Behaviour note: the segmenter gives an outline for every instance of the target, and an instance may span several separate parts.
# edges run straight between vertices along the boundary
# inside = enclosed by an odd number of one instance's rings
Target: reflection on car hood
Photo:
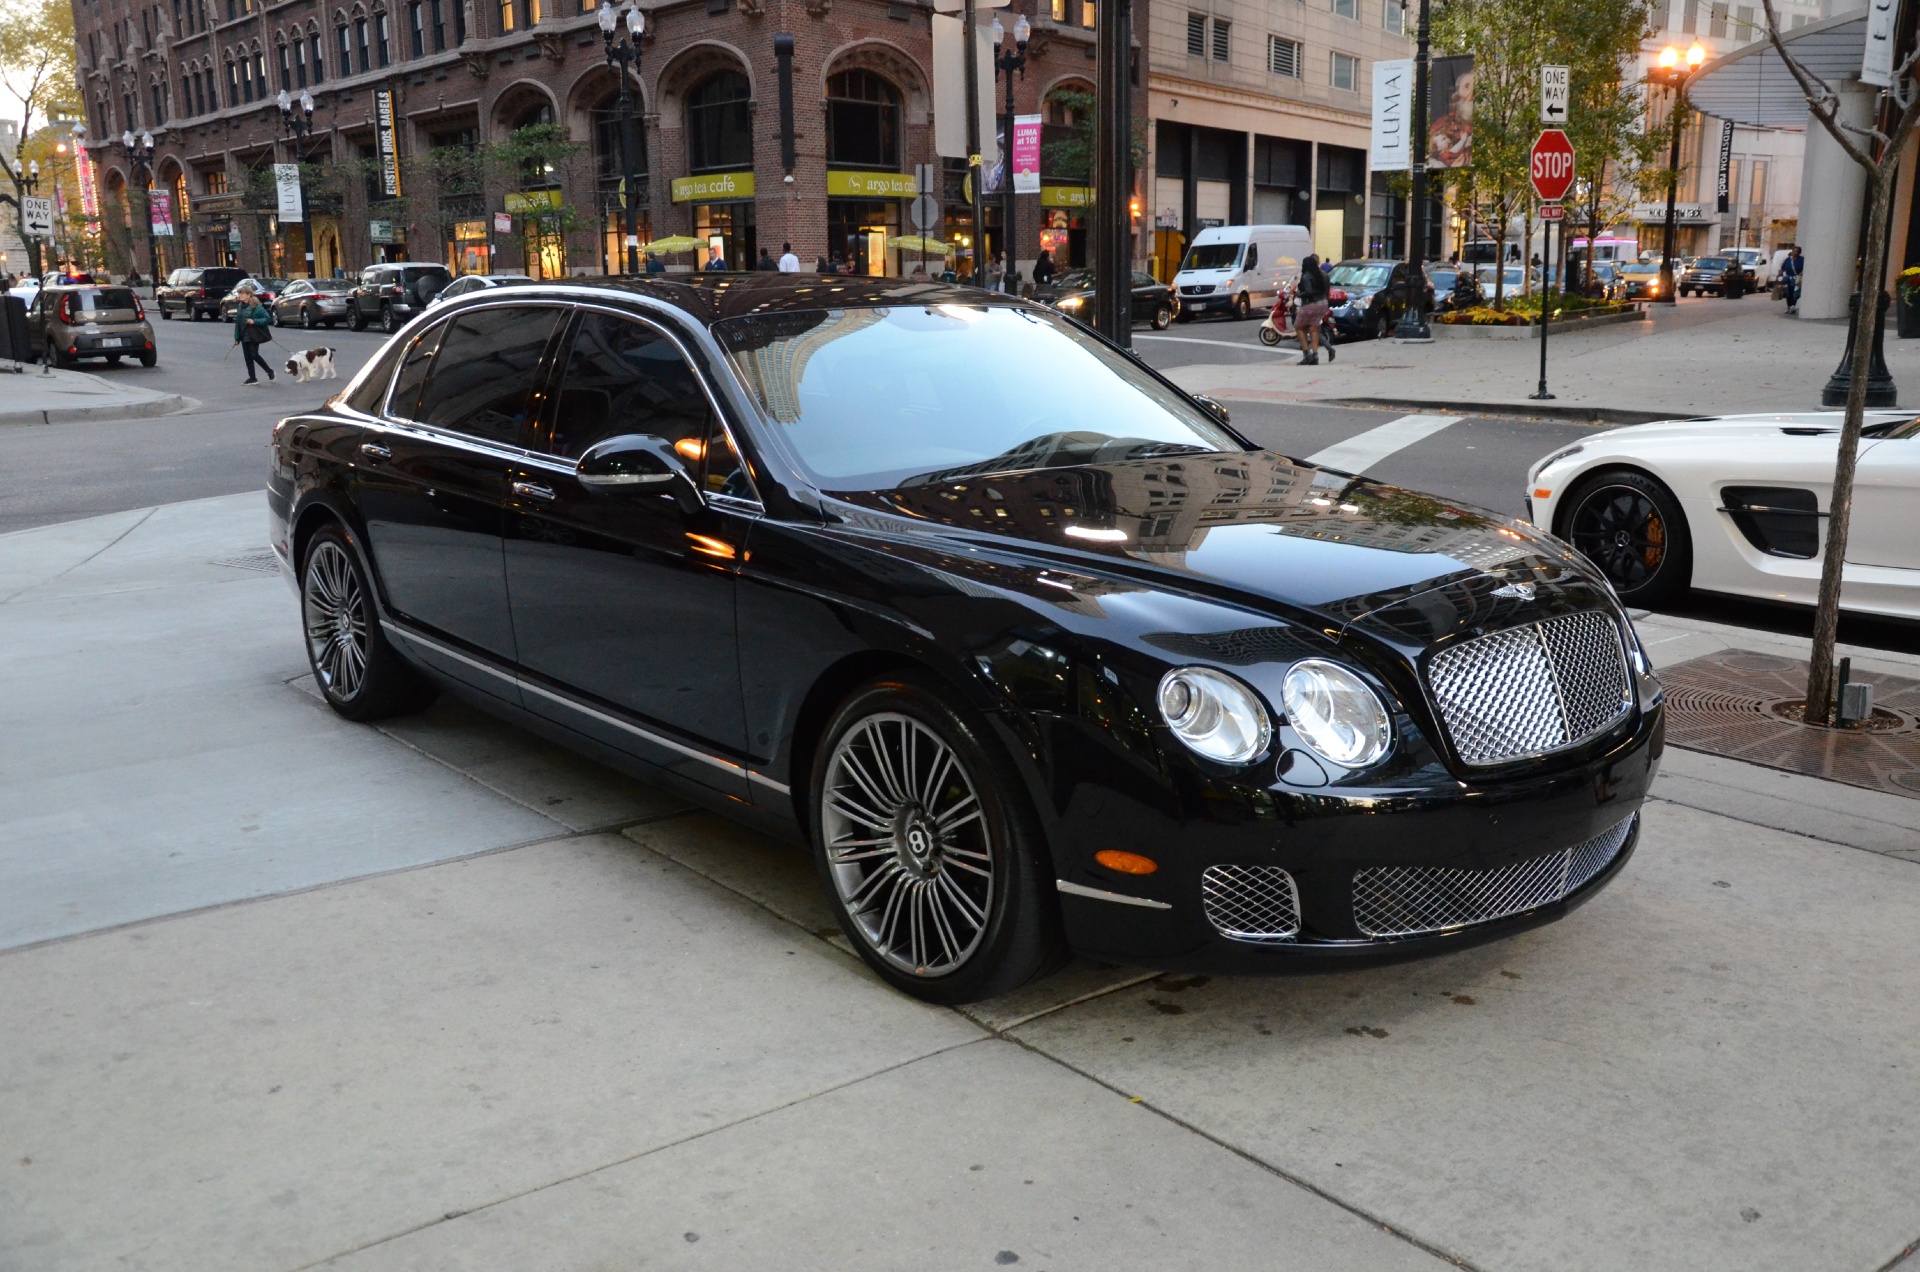
[[[1198,454],[983,475],[934,475],[892,491],[835,494],[843,521],[862,530],[915,537],[981,536],[1032,557],[1036,573],[1063,568],[1213,597],[1260,611],[1307,619],[1331,633],[1432,590],[1450,587],[1470,599],[1475,623],[1509,603],[1491,594],[1513,582],[1533,582],[1536,600],[1510,598],[1513,605],[1552,604],[1555,591],[1576,590],[1589,608],[1605,588],[1577,556],[1524,522],[1259,451],[1235,454]],[[1399,632],[1394,622],[1366,624],[1377,636],[1419,648],[1443,633],[1429,616],[1414,622],[1425,634]]]

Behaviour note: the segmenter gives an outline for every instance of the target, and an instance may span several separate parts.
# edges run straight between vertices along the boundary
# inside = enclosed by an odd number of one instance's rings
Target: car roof
[[[516,302],[531,302],[546,294],[571,299],[635,297],[672,306],[703,326],[743,316],[807,312],[831,309],[871,309],[906,304],[1022,305],[1015,297],[957,285],[912,282],[902,279],[772,272],[700,273],[665,277],[542,281],[512,290]]]

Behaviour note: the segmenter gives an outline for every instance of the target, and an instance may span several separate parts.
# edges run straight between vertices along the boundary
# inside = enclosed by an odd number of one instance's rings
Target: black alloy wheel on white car
[[[951,1005],[1008,992],[1057,964],[1064,950],[1048,852],[1018,775],[978,716],[932,679],[904,675],[883,677],[855,692],[836,713],[815,753],[810,791],[815,859],[841,926],[864,961],[890,985],[927,1001]]]
[[[436,696],[432,686],[393,649],[380,627],[367,581],[354,548],[336,525],[318,529],[306,547],[300,571],[300,600],[310,666],[329,707],[348,720],[364,722],[421,709]]]
[[[1584,480],[1568,497],[1559,533],[1604,573],[1622,602],[1630,606],[1652,606],[1671,601],[1689,590],[1692,563],[1690,533],[1677,500],[1664,484],[1643,473],[1625,468],[1600,471]]]

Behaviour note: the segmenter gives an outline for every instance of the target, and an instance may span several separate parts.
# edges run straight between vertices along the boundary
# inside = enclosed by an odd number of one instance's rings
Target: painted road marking
[[[1308,457],[1306,463],[1353,473],[1361,473],[1390,456],[1466,418],[1458,415],[1414,414],[1403,416],[1364,432]]]
[[[1147,340],[1205,345],[1221,348],[1259,348],[1257,342],[1237,342],[1226,340],[1214,340],[1201,338],[1140,334],[1134,334],[1132,340]]]

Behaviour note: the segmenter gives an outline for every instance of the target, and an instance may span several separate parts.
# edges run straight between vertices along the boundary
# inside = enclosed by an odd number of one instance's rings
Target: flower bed
[[[1509,309],[1498,310],[1485,306],[1437,315],[1432,321],[1452,325],[1497,326],[1517,326],[1538,325],[1539,309],[1537,301],[1516,300]],[[1609,303],[1585,301],[1578,298],[1569,298],[1565,303],[1556,303],[1552,315],[1556,322],[1577,317],[1594,317],[1633,312],[1637,307],[1629,303]]]

